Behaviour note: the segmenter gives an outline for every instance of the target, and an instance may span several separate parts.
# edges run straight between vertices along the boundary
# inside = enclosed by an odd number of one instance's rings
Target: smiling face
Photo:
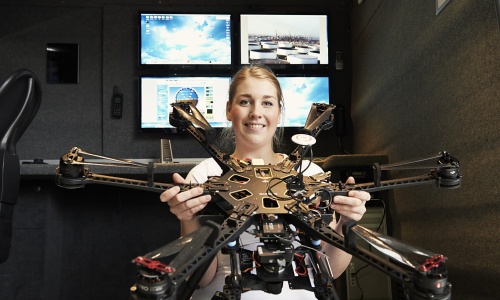
[[[246,77],[237,86],[233,97],[227,105],[227,119],[232,122],[237,150],[248,153],[266,151],[272,151],[272,143],[275,132],[280,120],[281,110],[281,106],[279,94],[275,84],[268,79],[264,79],[252,77]]]

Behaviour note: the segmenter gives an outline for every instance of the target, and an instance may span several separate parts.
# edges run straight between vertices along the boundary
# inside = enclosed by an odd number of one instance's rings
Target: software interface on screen
[[[140,16],[140,61],[141,65],[201,65],[212,64],[227,65],[231,64],[231,22],[229,14],[176,14],[154,13],[141,13]]]
[[[213,127],[223,127],[227,126],[227,121],[225,113],[225,108],[231,77],[141,77],[141,128],[173,128],[169,123],[169,114],[173,109],[171,103],[188,102],[195,106],[210,124]]]
[[[327,19],[327,15],[252,15],[242,14],[240,18],[241,62],[245,64],[259,62],[267,64],[315,64],[328,65],[328,50]]]
[[[230,125],[226,118],[225,111],[231,77],[141,77],[141,128],[173,128],[169,123],[169,115],[172,111],[171,103],[182,102],[192,103],[205,117],[212,127],[225,127]],[[290,128],[299,128],[304,126],[312,103],[329,103],[329,77],[302,77],[277,77],[282,87],[285,105],[284,120],[283,126]]]

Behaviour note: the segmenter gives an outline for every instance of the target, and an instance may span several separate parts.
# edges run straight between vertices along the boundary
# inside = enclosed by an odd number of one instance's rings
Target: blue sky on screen
[[[146,64],[151,63],[174,64],[205,63],[210,63],[223,64],[230,63],[231,55],[231,43],[230,39],[226,38],[226,20],[218,18],[214,16],[190,15],[174,16],[169,20],[149,20],[149,33],[145,32],[147,28],[145,16],[142,16],[141,23],[141,37],[142,41],[141,52],[141,62]]]
[[[278,77],[283,91],[285,110],[285,122],[284,126],[303,127],[305,123],[308,114],[311,108],[312,103],[329,103],[329,92],[328,77]]]
[[[273,36],[277,34],[280,35],[302,35],[319,38],[320,36],[320,22],[318,16],[300,15],[291,16],[283,15],[251,15],[248,20],[248,33],[251,35],[269,35]]]

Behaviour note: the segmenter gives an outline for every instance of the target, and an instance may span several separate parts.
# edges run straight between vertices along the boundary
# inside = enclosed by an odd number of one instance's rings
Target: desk
[[[21,166],[20,171],[22,179],[33,177],[40,177],[55,176],[58,164],[47,163],[41,164],[27,164],[23,163]],[[147,169],[138,167],[114,167],[106,166],[88,165],[87,168],[93,173],[105,175],[138,175],[142,174],[147,175]],[[167,163],[169,164],[154,163],[154,174],[171,174],[175,173],[186,174],[197,164],[193,162],[181,162],[179,163]]]

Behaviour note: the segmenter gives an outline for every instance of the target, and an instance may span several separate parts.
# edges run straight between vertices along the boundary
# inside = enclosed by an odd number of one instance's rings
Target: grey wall
[[[57,1],[46,1],[42,3],[33,0],[20,2],[4,0],[0,4],[0,56],[2,60],[0,67],[0,78],[21,67],[32,69],[42,81],[43,98],[39,113],[18,144],[18,154],[21,159],[57,159],[74,146],[87,151],[108,156],[126,158],[160,158],[160,138],[171,138],[174,157],[208,157],[206,151],[189,135],[176,135],[170,136],[160,133],[140,133],[138,117],[138,85],[137,48],[138,28],[137,24],[139,10],[158,10],[180,12],[226,12],[230,13],[259,12],[327,13],[331,15],[330,29],[334,38],[329,44],[332,52],[339,50],[349,53],[349,18],[347,6],[341,1],[325,4],[320,1],[307,2],[290,1],[285,8],[279,1],[248,1],[244,3],[234,3],[230,1],[128,1],[119,0],[101,1],[73,1],[69,3]],[[78,43],[80,48],[79,84],[46,84],[45,68],[46,60],[45,48],[48,42]],[[348,107],[350,95],[350,71],[339,72],[331,71],[333,102]],[[315,151],[317,155],[326,156],[340,151],[339,143],[331,131],[321,135]],[[124,95],[123,118],[114,120],[111,116],[111,97],[115,84]]]
[[[2,60],[0,72],[2,78],[19,68],[28,68],[37,74],[42,83],[42,103],[38,114],[18,144],[18,154],[21,159],[47,158],[57,158],[74,146],[79,146],[88,150],[101,152],[102,144],[102,77],[102,9],[97,7],[56,7],[14,6],[0,8],[0,56]],[[49,42],[79,43],[80,49],[80,80],[78,84],[45,84],[46,54],[46,44]]]
[[[29,68],[37,74],[42,83],[42,104],[36,117],[17,145],[17,152],[21,159],[57,159],[75,145],[87,151],[108,156],[128,158],[160,158],[160,138],[166,138],[164,134],[138,133],[137,102],[137,28],[135,24],[139,10],[160,10],[182,12],[224,11],[231,12],[314,12],[329,13],[332,17],[332,33],[335,39],[329,43],[332,51],[341,50],[348,56],[350,48],[349,11],[342,0],[326,3],[320,0],[302,1],[260,1],[182,1],[122,0],[90,1],[28,0],[24,1],[0,0],[0,78],[19,68]],[[53,176],[40,177],[25,176],[22,181],[17,205],[14,213],[11,255],[5,263],[0,264],[0,299],[128,299],[128,289],[134,281],[136,268],[130,261],[135,257],[157,248],[178,237],[179,222],[158,199],[158,194],[112,187],[90,186],[80,190],[66,190],[55,186]],[[80,51],[79,84],[46,84],[46,43],[78,43]],[[347,67],[345,71],[331,73],[333,102],[348,107],[350,96],[350,73]],[[175,157],[204,157],[209,156],[191,137],[187,136],[171,136]],[[322,156],[340,152],[339,144],[333,133],[323,132],[314,153]],[[117,120],[110,117],[111,97],[115,84],[125,96],[123,117]],[[168,176],[154,177],[161,182],[172,180]]]
[[[436,17],[434,1],[379,1],[365,1],[355,6],[352,15],[353,74],[352,113],[354,128],[354,149],[356,153],[379,153],[388,155],[390,162],[425,156],[446,150],[460,160],[464,183],[459,190],[438,190],[433,187],[403,189],[395,191],[392,212],[395,234],[411,243],[448,256],[450,279],[454,287],[453,299],[496,299],[500,293],[498,282],[500,275],[500,258],[498,254],[500,199],[498,180],[500,145],[499,123],[500,99],[500,30],[493,1],[451,1]]]

